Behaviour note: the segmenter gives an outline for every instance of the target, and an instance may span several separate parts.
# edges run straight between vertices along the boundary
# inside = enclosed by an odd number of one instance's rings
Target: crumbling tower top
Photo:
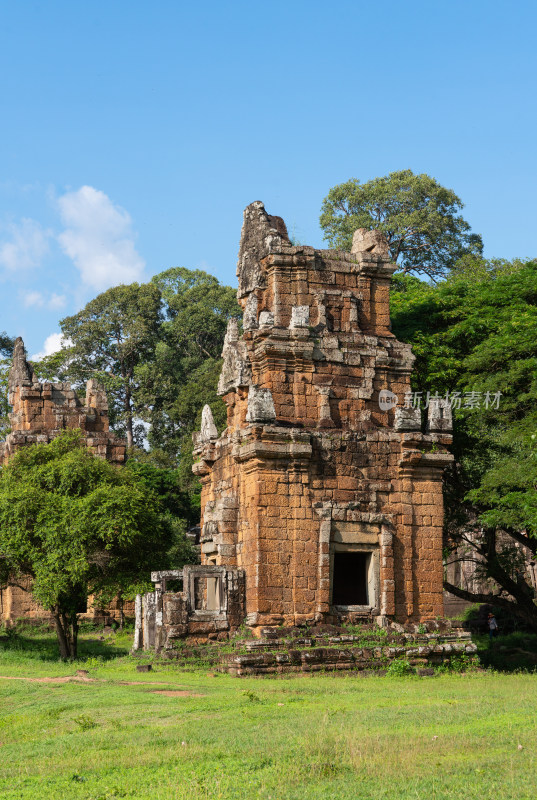
[[[12,365],[9,373],[8,384],[8,391],[11,395],[17,387],[24,386],[30,386],[34,383],[37,383],[37,379],[31,366],[26,359],[24,343],[20,336],[15,340]],[[12,404],[12,399],[8,401]]]
[[[260,271],[260,262],[273,248],[285,243],[291,245],[285,222],[281,217],[268,215],[262,201],[256,201],[245,207],[237,267],[237,275],[239,283],[238,292],[239,299],[260,286],[262,279]]]

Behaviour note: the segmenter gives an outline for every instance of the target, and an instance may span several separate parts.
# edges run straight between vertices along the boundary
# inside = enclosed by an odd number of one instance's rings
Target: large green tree
[[[537,262],[510,262],[475,259],[460,263],[450,279],[434,287],[411,276],[402,276],[395,282],[392,294],[392,322],[395,335],[411,343],[417,359],[413,388],[426,398],[427,392],[451,393],[455,413],[454,438],[455,467],[447,477],[447,548],[467,561],[474,561],[477,574],[482,580],[483,591],[475,592],[447,583],[446,588],[464,599],[504,606],[537,630],[537,610],[534,587],[527,568],[528,556],[537,556],[537,336]],[[458,391],[461,408],[453,396]]]
[[[359,228],[378,229],[384,231],[389,244],[391,257],[403,273],[412,272],[424,274],[433,279],[443,276],[460,258],[469,253],[481,254],[482,248],[481,236],[471,233],[470,226],[459,213],[463,206],[461,200],[453,191],[442,186],[433,178],[425,174],[416,175],[410,170],[403,170],[362,183],[355,178],[331,188],[323,202],[320,219],[325,238],[332,247],[350,251],[354,232]]]
[[[13,350],[14,344],[14,339],[6,334],[5,332],[0,332],[0,357],[7,357],[11,355]]]
[[[139,369],[152,364],[159,339],[161,324],[161,294],[156,284],[132,284],[113,287],[99,295],[76,314],[60,321],[61,330],[66,343],[62,349],[37,365],[40,375],[51,378],[58,377],[68,379],[76,385],[92,377],[97,378],[106,388],[110,404],[110,420],[116,431],[126,435],[128,446],[132,447],[135,441],[142,442],[145,432],[142,424],[135,421],[147,419],[150,410],[141,395]]]
[[[240,318],[242,313],[236,299],[236,291],[230,287],[221,285],[216,278],[202,271],[175,267],[155,276],[152,281],[162,294],[165,320],[161,329],[159,342],[155,352],[154,363],[145,365],[141,371],[146,404],[151,406],[149,441],[153,448],[163,450],[179,461],[184,486],[194,482],[190,470],[192,445],[191,434],[199,426],[202,407],[207,403],[211,406],[217,427],[225,427],[225,405],[215,392],[221,367],[221,352],[228,321],[232,317]]]
[[[9,424],[8,385],[8,377],[11,364],[11,357],[14,346],[14,339],[9,336],[4,332],[0,332],[0,440],[4,438],[9,431]]]
[[[33,597],[53,615],[62,658],[77,658],[78,613],[85,598],[89,593],[99,598],[140,585],[152,569],[159,569],[167,565],[167,554],[173,542],[174,531],[167,521],[157,495],[130,470],[114,466],[90,454],[85,448],[79,431],[64,432],[49,444],[31,446],[20,450],[0,472],[0,573],[4,583],[16,583],[19,577],[31,577]]]

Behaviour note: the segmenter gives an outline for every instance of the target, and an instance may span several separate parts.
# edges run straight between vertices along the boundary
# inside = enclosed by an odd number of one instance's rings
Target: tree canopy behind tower
[[[320,219],[325,238],[331,247],[346,250],[351,250],[353,234],[358,228],[378,229],[384,232],[389,244],[391,257],[403,273],[411,272],[424,274],[433,279],[441,277],[461,258],[469,253],[479,255],[483,247],[481,237],[471,232],[470,226],[459,213],[464,204],[453,191],[442,186],[433,178],[425,174],[416,175],[410,170],[403,170],[363,183],[354,178],[333,187],[323,202]]]
[[[231,317],[242,318],[242,312],[237,302],[235,289],[223,285],[214,277],[202,271],[175,267],[156,275],[151,281],[162,294],[164,319],[153,363],[147,363],[140,372],[145,404],[151,408],[148,439],[151,446],[178,460],[184,487],[196,483],[191,472],[192,432],[199,427],[202,407],[206,404],[210,404],[217,427],[221,429],[225,427],[226,415],[225,405],[216,392],[221,366],[221,352],[228,322]]]
[[[14,339],[6,334],[5,332],[0,332],[0,357],[10,357],[12,353],[14,345]]]
[[[138,421],[145,418],[147,412],[140,398],[140,383],[138,372],[141,365],[152,362],[159,338],[162,319],[160,291],[153,284],[133,284],[114,287],[100,294],[75,315],[61,319],[60,325],[65,343],[61,350],[45,359],[36,366],[40,376],[50,379],[57,377],[67,380],[78,387],[90,378],[97,378],[107,391],[110,410],[110,422],[118,434],[126,436],[128,447],[143,440],[144,430]]]
[[[461,409],[454,399],[454,469],[446,475],[446,498],[447,550],[466,561],[473,561],[483,588],[476,592],[446,583],[446,588],[464,599],[505,607],[537,631],[537,611],[535,591],[526,568],[528,554],[537,557],[537,320],[537,262],[474,260],[459,265],[452,276],[435,287],[408,275],[395,279],[391,300],[393,332],[412,345],[416,360],[412,387],[426,399],[427,393],[459,393]],[[485,400],[500,393],[498,405]],[[465,408],[466,398],[471,392],[475,401]]]
[[[220,284],[216,278],[202,271],[176,267],[155,276],[150,283],[114,287],[100,294],[76,314],[61,320],[60,325],[65,343],[61,350],[36,365],[37,372],[42,378],[68,380],[78,389],[90,377],[98,378],[107,391],[110,408],[110,422],[116,432],[127,436],[129,447],[149,444],[152,449],[165,455],[168,463],[185,465],[185,480],[190,481],[191,434],[199,424],[202,407],[209,402],[218,426],[225,426],[225,406],[215,392],[221,365],[220,357],[227,324],[231,316],[240,317],[242,313],[236,299],[236,290]]]
[[[8,381],[8,377],[11,364],[11,358],[14,346],[14,339],[4,332],[0,332],[0,440],[4,438],[9,431]]]

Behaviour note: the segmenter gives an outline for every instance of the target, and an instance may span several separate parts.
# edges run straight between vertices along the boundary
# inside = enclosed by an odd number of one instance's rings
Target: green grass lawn
[[[140,674],[134,669],[137,662],[126,654],[131,640],[124,634],[100,642],[98,633],[85,633],[81,649],[82,661],[69,666],[58,661],[52,637],[44,631],[0,643],[0,797],[4,800],[62,800],[124,798],[147,800],[271,798],[275,800],[320,798],[400,798],[476,800],[511,798],[534,800],[537,793],[537,675],[487,673],[397,678],[326,674],[274,678],[240,679],[203,669],[185,670],[156,661],[152,673]],[[81,667],[89,670],[90,681],[62,683],[25,680],[72,675]]]

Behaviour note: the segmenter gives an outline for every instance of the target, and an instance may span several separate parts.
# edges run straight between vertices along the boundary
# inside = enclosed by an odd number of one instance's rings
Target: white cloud
[[[41,292],[37,291],[30,291],[25,294],[23,298],[23,303],[25,307],[29,308],[33,307],[37,308],[41,308],[45,307],[49,310],[61,310],[66,304],[66,296],[53,293],[52,292],[48,298]]]
[[[49,239],[51,235],[51,231],[43,228],[39,223],[31,219],[25,218],[19,223],[11,223],[6,226],[10,236],[9,240],[0,244],[0,265],[11,271],[25,270],[39,265],[49,249]]]
[[[52,293],[49,298],[47,302],[47,307],[51,310],[59,310],[65,307],[67,300],[65,295],[59,295],[55,293]]]
[[[37,291],[32,291],[26,293],[23,299],[24,306],[28,308],[33,307],[42,307],[44,304],[44,298],[41,292]]]
[[[69,346],[71,343],[69,339],[65,339],[61,333],[51,333],[44,341],[43,349],[39,352],[31,356],[31,361],[37,361],[58,351],[64,346]]]
[[[130,215],[119,206],[115,205],[105,193],[90,186],[84,186],[77,190],[66,193],[58,199],[61,218],[66,228],[57,238],[64,252],[72,259],[79,270],[84,284],[101,291],[112,286],[141,279],[145,264],[135,247],[135,236]]]

